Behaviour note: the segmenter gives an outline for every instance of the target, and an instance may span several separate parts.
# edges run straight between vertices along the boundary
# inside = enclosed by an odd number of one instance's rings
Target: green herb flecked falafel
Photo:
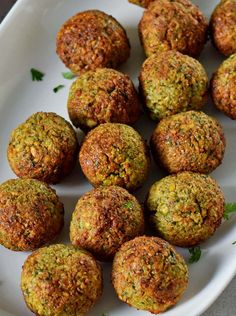
[[[92,255],[82,249],[76,249],[72,246],[57,244],[47,247],[41,248],[36,251],[27,258],[23,266],[21,276],[21,287],[25,301],[29,309],[38,316],[53,316],[57,315],[64,316],[84,316],[93,306],[102,294],[102,273],[101,268],[96,262]]]
[[[204,241],[214,234],[215,231],[220,225],[224,211],[224,196],[220,188],[214,179],[207,175],[188,172],[182,172],[175,175],[168,176],[153,184],[149,191],[146,203],[147,208],[149,212],[151,221],[159,236],[163,238],[172,244],[183,247],[190,247],[195,246]]]
[[[190,110],[200,110],[207,101],[208,81],[207,75],[202,65],[198,61],[193,58],[175,51],[170,51],[157,54],[154,54],[147,58],[142,67],[139,79],[140,83],[140,90],[145,104],[152,119],[155,120],[161,120],[161,119],[174,114]]]
[[[75,165],[78,146],[76,135],[71,125],[65,119],[54,113],[50,112],[37,112],[29,117],[26,121],[12,131],[7,152],[9,164],[16,175],[23,178],[34,178],[49,183],[57,183],[64,177],[69,174]]]

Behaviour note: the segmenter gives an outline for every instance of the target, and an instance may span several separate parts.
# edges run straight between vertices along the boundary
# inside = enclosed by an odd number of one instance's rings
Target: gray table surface
[[[236,276],[231,282],[229,285],[221,295],[206,312],[202,314],[201,316],[236,316]],[[4,17],[10,9],[12,5],[17,1],[15,0],[0,0],[0,23]],[[182,315],[185,316],[189,316],[187,315]],[[200,316],[200,315],[196,315],[196,316]]]

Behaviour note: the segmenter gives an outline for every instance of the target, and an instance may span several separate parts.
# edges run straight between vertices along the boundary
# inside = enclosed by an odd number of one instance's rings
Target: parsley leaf
[[[70,80],[75,78],[76,76],[76,75],[69,71],[70,72],[66,72],[62,73],[63,77],[66,79]]]
[[[195,247],[191,248],[188,249],[190,254],[191,254],[191,256],[188,261],[190,263],[198,262],[201,256],[201,250],[200,246]]]
[[[131,201],[127,201],[126,204],[125,202],[123,206],[129,209],[132,209],[133,207],[133,202]]]
[[[236,241],[235,240],[232,244],[232,245],[236,245]]]
[[[224,219],[228,220],[231,213],[232,213],[236,212],[236,203],[227,203],[225,206],[224,213],[223,215]]]
[[[56,86],[53,90],[55,94],[56,93],[61,89],[65,87],[64,85],[60,85]]]
[[[33,68],[32,67],[30,71],[31,71],[32,80],[35,81],[42,81],[45,74],[38,70]]]

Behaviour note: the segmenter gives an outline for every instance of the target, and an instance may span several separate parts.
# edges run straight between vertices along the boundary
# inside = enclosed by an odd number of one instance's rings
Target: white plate
[[[137,25],[142,15],[143,10],[136,6],[129,4],[127,0],[75,0],[19,0],[0,27],[0,49],[1,53],[0,64],[0,125],[1,129],[0,140],[0,182],[15,177],[8,165],[6,157],[6,149],[11,130],[33,113],[37,111],[54,111],[68,119],[66,105],[68,90],[71,82],[62,78],[61,72],[66,70],[55,53],[55,36],[62,23],[76,12],[94,8],[102,10],[114,16],[126,29],[131,42],[132,52],[130,59],[119,69],[129,74],[137,87],[139,70],[144,58],[143,53],[138,40]],[[236,238],[236,217],[223,223],[214,236],[202,246],[203,254],[199,262],[190,266],[190,282],[187,290],[179,304],[164,314],[168,316],[195,316],[206,310],[223,290],[236,273],[236,246],[231,245]],[[0,316],[7,316],[13,314],[20,316],[27,316],[32,315],[25,306],[19,286],[21,266],[28,254],[11,252],[0,246],[0,309]],[[221,121],[226,135],[227,147],[223,164],[212,174],[220,183],[225,193],[227,201],[235,201],[236,175],[235,161],[236,151],[234,144],[236,137],[236,127],[234,122],[215,111],[210,103],[204,109],[209,113],[214,115]],[[76,202],[83,192],[87,191],[91,188],[77,166],[72,175],[55,187],[61,199],[65,203],[66,223],[63,232],[56,242],[68,242],[68,230],[70,217]],[[129,307],[118,300],[110,283],[110,265],[106,264],[104,268],[104,295],[89,315],[94,316],[99,316],[103,313],[110,316],[116,316],[151,315],[147,312],[137,311]],[[223,59],[208,42],[201,56],[201,60],[210,75],[218,66]],[[140,201],[143,201],[149,186],[162,175],[153,164],[151,174],[143,189],[136,194]],[[155,124],[146,118],[142,118],[137,125],[137,128],[148,140]],[[199,5],[208,17],[218,1],[210,1],[200,0],[194,2]],[[45,79],[41,82],[32,82],[30,72],[31,67],[39,69],[46,73]],[[51,90],[59,84],[65,84],[66,88],[56,94]],[[184,257],[188,257],[188,250],[180,250]]]

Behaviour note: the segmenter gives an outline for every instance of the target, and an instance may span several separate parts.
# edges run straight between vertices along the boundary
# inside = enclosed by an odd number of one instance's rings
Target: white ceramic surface
[[[129,74],[137,87],[139,70],[144,58],[143,53],[138,40],[137,25],[142,15],[143,9],[130,4],[125,0],[39,0],[19,0],[0,26],[0,131],[0,182],[15,177],[8,165],[6,157],[6,149],[11,130],[33,113],[37,111],[54,111],[68,119],[66,105],[68,90],[71,82],[62,78],[61,73],[66,70],[55,53],[55,36],[61,24],[72,15],[79,11],[96,8],[104,11],[114,16],[125,27],[132,46],[132,53],[130,59],[119,69]],[[230,220],[223,223],[216,233],[209,241],[202,245],[202,257],[200,261],[190,266],[190,280],[188,288],[180,302],[173,308],[164,314],[168,316],[194,316],[199,315],[210,306],[236,273],[236,246],[231,245],[236,239],[236,217],[232,216]],[[0,246],[0,316],[28,316],[33,315],[25,306],[19,286],[21,266],[28,254],[12,252]],[[227,142],[226,154],[222,165],[211,175],[219,181],[228,202],[235,200],[236,182],[236,173],[235,164],[236,150],[235,146],[236,132],[235,122],[225,117],[214,109],[209,101],[204,110],[219,119],[223,126]],[[65,206],[66,216],[66,224],[61,235],[55,242],[68,242],[68,230],[70,217],[77,200],[83,193],[91,188],[77,165],[73,173],[55,188]],[[147,316],[152,314],[130,308],[118,300],[110,283],[110,264],[105,264],[104,269],[104,293],[102,298],[88,316],[99,316],[104,313],[108,316],[134,315]],[[210,77],[223,59],[208,42],[203,52],[200,59],[206,68]],[[144,187],[135,194],[142,202],[150,185],[162,175],[154,163],[149,178]],[[155,124],[147,118],[143,116],[136,127],[148,140]],[[197,0],[193,2],[198,4],[208,17],[218,1]],[[42,70],[46,74],[43,82],[32,82],[30,72],[31,67]],[[52,89],[59,84],[63,84],[67,87],[55,94]],[[187,260],[188,256],[188,250],[178,249]]]

